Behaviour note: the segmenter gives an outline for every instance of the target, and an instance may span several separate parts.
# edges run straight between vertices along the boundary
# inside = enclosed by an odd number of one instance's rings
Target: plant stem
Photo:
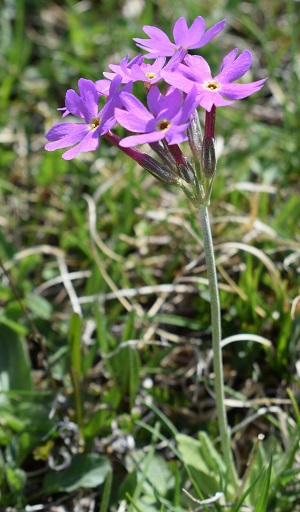
[[[206,260],[210,296],[211,312],[212,334],[212,339],[213,359],[215,378],[215,388],[217,412],[222,448],[224,454],[226,453],[228,428],[224,402],[225,399],[223,383],[223,374],[222,355],[220,342],[222,337],[221,332],[221,316],[217,277],[214,254],[213,248],[213,244],[207,207],[200,205],[200,219],[203,236],[205,256]]]
[[[229,433],[225,404],[225,400],[223,380],[223,367],[221,345],[222,334],[221,333],[221,315],[217,276],[211,231],[208,213],[208,209],[205,205],[200,205],[200,219],[203,236],[204,247],[209,285],[211,312],[212,336],[213,362],[214,367],[215,381],[214,385],[215,389],[216,403],[218,423],[222,449],[228,465],[231,475],[231,482],[238,486],[238,479],[233,461],[230,443],[230,431]]]

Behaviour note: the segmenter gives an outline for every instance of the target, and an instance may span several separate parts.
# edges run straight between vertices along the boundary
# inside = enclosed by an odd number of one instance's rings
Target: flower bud
[[[216,164],[217,164],[215,152],[215,143],[213,138],[209,138],[204,137],[202,145],[201,158],[201,169],[206,179],[210,180],[214,177],[216,170]]]
[[[120,146],[120,142],[121,138],[113,132],[109,131],[104,135],[106,139],[117,147],[135,161],[142,167],[152,174],[155,178],[164,183],[179,186],[181,182],[180,177],[176,175],[169,169],[167,167],[150,156],[142,152],[134,147],[126,147]]]
[[[189,145],[194,156],[195,160],[199,162],[201,158],[202,138],[202,132],[199,118],[197,110],[195,110],[194,114],[193,114],[191,123],[187,130]]]

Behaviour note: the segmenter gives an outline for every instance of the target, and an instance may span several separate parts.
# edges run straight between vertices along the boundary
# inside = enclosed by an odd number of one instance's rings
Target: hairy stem
[[[219,430],[221,441],[222,450],[226,459],[228,470],[229,468],[232,483],[237,487],[238,480],[232,456],[230,444],[230,431],[229,433],[225,404],[225,400],[223,380],[223,367],[221,345],[221,315],[217,276],[211,231],[207,207],[201,204],[200,209],[200,219],[203,236],[204,247],[209,285],[211,312],[212,336],[213,362],[214,366],[215,381],[214,385],[215,389],[217,413]]]

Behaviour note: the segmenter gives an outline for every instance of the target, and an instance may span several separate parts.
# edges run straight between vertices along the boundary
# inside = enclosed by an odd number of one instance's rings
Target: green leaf
[[[183,461],[196,489],[200,490],[201,494],[205,497],[209,496],[221,491],[221,475],[222,477],[222,481],[226,481],[226,470],[225,463],[216,450],[214,446],[205,432],[200,432],[198,440],[183,434],[176,435],[176,441]]]
[[[46,320],[49,320],[51,316],[52,312],[52,306],[47,300],[40,296],[32,293],[27,293],[25,302],[28,309],[30,310],[34,317],[39,318]]]
[[[100,512],[107,512],[109,507],[109,502],[111,493],[112,483],[112,471],[113,470],[109,469],[107,475],[107,477],[105,481],[103,492],[101,503]]]
[[[127,493],[128,494],[132,496],[134,493],[137,486],[137,471],[134,467],[134,469],[128,473],[122,482],[118,490],[118,500],[120,501],[126,498]]]
[[[45,477],[43,481],[43,489],[45,493],[60,492],[72,492],[80,488],[92,488],[101,485],[105,480],[110,470],[110,464],[107,458],[94,454],[77,454],[72,459],[69,467],[59,472],[49,472]]]
[[[246,490],[236,504],[232,510],[232,512],[237,512],[239,511],[241,506],[244,504],[246,497],[247,497],[258,482],[260,479],[263,474],[264,476],[263,469],[260,474],[257,477]]]
[[[272,468],[272,458],[271,461],[267,470],[264,474],[263,480],[260,491],[259,497],[255,507],[254,512],[267,512],[268,498],[270,487]]]
[[[0,362],[0,391],[19,390],[32,390],[32,384],[29,359],[24,339],[23,339],[15,332],[5,325],[0,324],[0,351],[1,355]]]
[[[20,494],[24,488],[26,483],[26,475],[25,471],[22,470],[17,468],[13,468],[7,467],[6,472],[7,483],[8,483],[10,489],[12,493]]]

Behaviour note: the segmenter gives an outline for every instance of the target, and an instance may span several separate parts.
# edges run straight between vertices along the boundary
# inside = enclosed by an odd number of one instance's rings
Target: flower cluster
[[[173,29],[174,43],[161,29],[146,25],[142,28],[149,39],[134,38],[135,43],[147,54],[139,54],[130,60],[129,56],[124,57],[118,65],[109,65],[110,71],[102,73],[104,77],[95,82],[82,78],[78,82],[79,94],[71,89],[66,92],[65,106],[61,109],[63,118],[70,116],[81,118],[81,123],[63,122],[51,128],[46,135],[48,142],[45,147],[48,151],[71,147],[62,156],[68,161],[81,153],[98,149],[102,136],[115,145],[163,182],[179,185],[196,204],[207,199],[215,171],[214,146],[216,107],[229,105],[260,90],[266,79],[245,83],[234,83],[248,71],[253,60],[250,50],[244,50],[238,57],[238,49],[232,50],[222,61],[220,73],[213,77],[209,65],[202,56],[188,54],[189,50],[197,50],[204,46],[224,28],[225,20],[219,22],[206,31],[204,19],[199,15],[189,28],[183,17],[177,20]],[[196,163],[192,165],[182,153],[178,145],[188,139]],[[133,93],[135,82],[144,82],[147,107]],[[134,147],[147,142],[158,156],[159,161]],[[206,110],[205,134],[203,138],[197,111],[199,106]],[[121,138],[112,130],[116,124],[133,133]],[[144,60],[153,59],[151,64]]]

